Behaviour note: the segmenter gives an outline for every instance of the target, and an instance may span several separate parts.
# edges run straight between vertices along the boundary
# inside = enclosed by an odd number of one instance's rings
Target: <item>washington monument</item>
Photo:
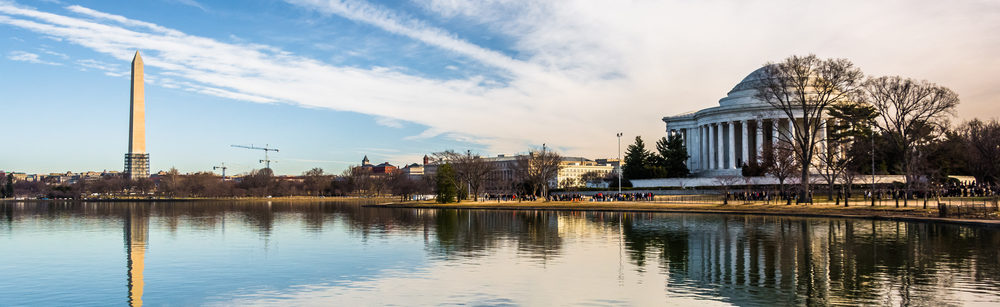
[[[149,154],[145,152],[145,122],[143,61],[138,51],[136,51],[132,64],[131,83],[130,110],[129,137],[129,150],[125,157],[125,176],[130,179],[149,178]]]

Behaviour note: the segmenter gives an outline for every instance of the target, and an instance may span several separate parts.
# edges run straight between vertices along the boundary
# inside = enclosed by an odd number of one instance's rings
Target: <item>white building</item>
[[[587,183],[582,180],[582,175],[591,172],[595,172],[603,176],[615,170],[615,166],[608,163],[603,164],[598,162],[580,157],[564,157],[560,163],[560,167],[554,180],[548,184],[552,188],[584,187]]]
[[[763,68],[751,73],[728,92],[727,96],[719,100],[719,106],[704,109],[663,118],[668,135],[680,135],[683,139],[690,157],[687,163],[688,169],[697,177],[711,177],[729,175],[740,175],[742,165],[748,161],[759,160],[762,155],[776,143],[782,135],[787,136],[794,132],[796,125],[790,125],[787,115],[768,104],[755,98],[756,90],[755,85],[765,74]],[[825,140],[825,129],[820,129],[818,139]],[[802,116],[800,111],[796,116]],[[821,141],[820,148],[824,146]]]

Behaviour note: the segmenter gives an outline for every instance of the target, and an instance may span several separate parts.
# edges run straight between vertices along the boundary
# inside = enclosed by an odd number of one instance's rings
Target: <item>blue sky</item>
[[[595,1],[459,0],[360,1],[289,0],[285,1],[16,1],[0,0],[0,119],[4,124],[0,170],[42,172],[121,169],[127,145],[129,60],[140,49],[146,64],[147,144],[153,171],[175,167],[184,172],[207,170],[224,161],[233,174],[259,168],[257,152],[229,147],[233,144],[269,144],[279,148],[273,167],[280,174],[297,174],[316,166],[336,174],[367,155],[375,162],[414,163],[427,153],[451,149],[492,154],[521,152],[546,144],[567,154],[595,158],[616,156],[616,131],[650,140],[664,135],[661,117],[712,106],[750,70],[796,53],[848,58],[870,75],[901,75],[948,85],[962,97],[959,119],[997,117],[1000,92],[995,80],[1000,71],[1000,5],[992,1],[838,1],[835,6],[819,1]]]

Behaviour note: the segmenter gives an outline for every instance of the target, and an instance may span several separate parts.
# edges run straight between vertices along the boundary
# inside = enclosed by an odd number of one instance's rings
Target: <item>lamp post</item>
[[[548,202],[548,185],[549,183],[547,179],[548,174],[547,173],[547,169],[546,165],[547,165],[546,149],[546,145],[547,144],[543,143],[542,152],[540,157],[542,170],[542,177],[544,181],[542,184],[542,197],[544,201]]]
[[[618,134],[617,132],[618,144],[618,165],[619,163],[618,170],[619,171],[618,178],[618,194],[619,194],[616,198],[620,196],[621,192],[622,184],[621,186],[622,172],[622,166],[623,168],[621,157],[621,138],[623,134],[623,133],[619,132]]]
[[[467,182],[467,195],[472,195],[471,192],[471,182]],[[470,162],[471,160],[471,150],[467,150],[467,160],[465,161]],[[473,195],[474,199],[474,201],[478,201],[478,197],[475,195]]]
[[[874,155],[875,145],[874,131],[875,127],[873,122],[869,128],[870,129],[871,145],[871,168],[872,184],[870,189],[871,191],[871,206],[873,207],[875,204],[875,159]]]

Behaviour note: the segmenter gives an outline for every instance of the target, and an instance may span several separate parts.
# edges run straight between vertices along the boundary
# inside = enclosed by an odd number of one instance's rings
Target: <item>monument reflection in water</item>
[[[13,252],[0,253],[0,293],[5,305],[103,305],[126,302],[137,305],[248,304],[390,304],[413,305],[474,303],[544,305],[574,304],[677,305],[821,305],[838,304],[925,305],[997,304],[1000,300],[1000,254],[1000,231],[991,228],[886,221],[721,215],[387,209],[361,207],[360,203],[253,203],[221,202],[213,203],[0,203],[5,218],[0,221],[0,246]],[[125,238],[127,279],[121,278],[121,243],[110,244],[114,233]]]
[[[124,229],[126,252],[127,253],[129,302],[131,306],[142,306],[142,299],[144,283],[143,277],[144,263],[146,244],[148,237],[149,218],[148,213],[144,212],[145,206],[138,204],[129,204],[127,211],[128,213],[124,220]]]

